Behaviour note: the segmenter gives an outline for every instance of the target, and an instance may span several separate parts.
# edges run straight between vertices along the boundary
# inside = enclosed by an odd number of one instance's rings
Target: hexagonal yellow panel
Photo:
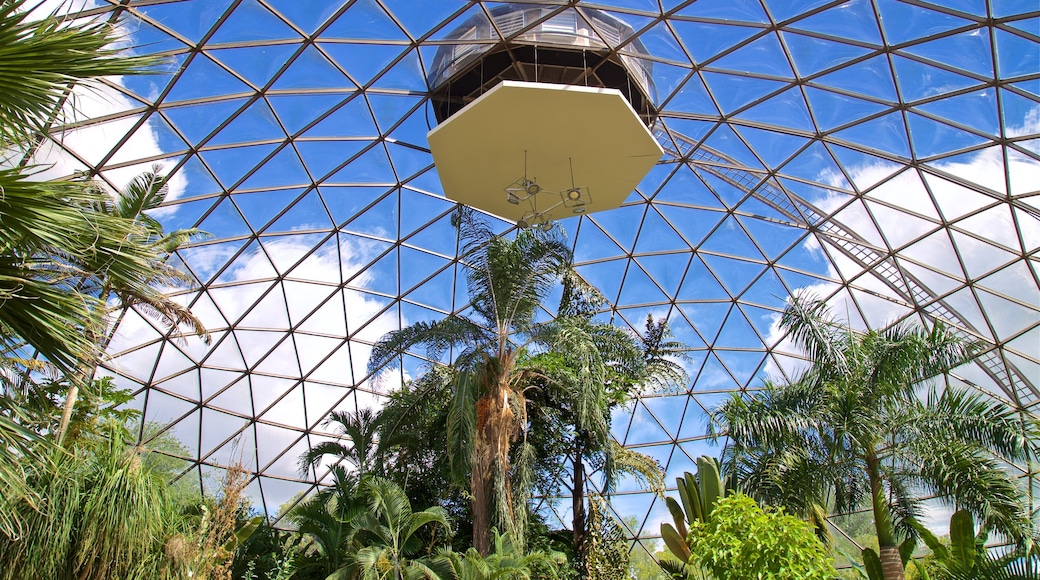
[[[429,132],[428,139],[445,194],[452,199],[513,221],[534,223],[618,207],[662,156],[663,150],[618,90],[542,83],[503,81]]]

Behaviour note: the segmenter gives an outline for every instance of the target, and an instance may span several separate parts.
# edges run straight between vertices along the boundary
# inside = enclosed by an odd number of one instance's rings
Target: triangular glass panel
[[[772,221],[742,216],[736,219],[744,227],[764,253],[767,260],[775,260],[795,246],[804,242],[804,238],[807,234],[806,230],[799,227],[778,224]]]
[[[275,16],[255,0],[245,0],[237,5],[231,14],[208,40],[208,44],[292,39],[293,40],[302,40],[300,36],[281,19]]]
[[[619,259],[589,264],[579,265],[574,269],[589,283],[600,290],[609,301],[614,302],[618,296],[628,261],[624,259]]]
[[[775,4],[769,6],[772,17],[776,22],[782,22],[793,18],[826,4],[826,0],[788,0],[788,1]]]
[[[295,332],[293,338],[295,342],[296,355],[299,360],[300,369],[305,376],[311,373],[314,368],[326,360],[344,341],[344,339],[312,336]]]
[[[737,296],[755,279],[760,275],[766,265],[732,258],[727,258],[706,254],[703,258],[706,264],[716,275],[732,296]]]
[[[688,244],[676,234],[675,230],[655,211],[654,206],[649,206],[640,227],[640,232],[634,248],[635,253],[651,253],[661,251],[686,250],[690,248]]]
[[[243,357],[236,338],[232,333],[228,333],[224,337],[213,349],[207,363],[216,366],[226,369],[231,369],[245,371],[246,367]],[[217,290],[229,290],[227,289],[211,289],[210,293],[225,294],[228,292],[220,292]]]
[[[344,230],[361,234],[366,234],[386,239],[398,239],[397,227],[398,219],[398,197],[397,190],[392,190],[383,197],[374,205],[362,212],[349,217],[350,221],[341,226]],[[359,203],[368,200],[370,194],[374,192],[376,188],[337,188],[337,191],[348,191],[352,193],[361,193],[363,197],[354,203]],[[341,216],[349,212],[344,210],[337,216],[337,210],[344,207],[335,205],[329,203],[328,188],[324,188],[326,203],[332,212],[334,219],[338,222]],[[338,200],[348,206],[352,200],[346,198]]]
[[[744,302],[762,305],[773,305],[778,308],[782,308],[784,299],[787,295],[786,290],[782,284],[773,268],[767,268],[760,277],[756,279],[744,293],[741,298]]]
[[[457,232],[451,224],[451,213],[447,213],[434,222],[424,226],[405,239],[408,245],[438,253],[445,256],[454,256],[456,252],[456,244]],[[436,215],[436,213],[429,213],[423,216]],[[402,195],[408,190],[402,188]],[[402,216],[402,220],[406,220],[406,216]]]
[[[715,68],[774,77],[779,77],[793,80],[795,75],[782,47],[775,34],[767,34],[745,45],[713,62],[711,66]]]
[[[275,190],[246,193],[239,193],[232,195],[232,200],[244,216],[251,227],[254,231],[259,231],[279,212],[283,210],[286,203],[299,197],[303,190]]]
[[[391,158],[395,174],[401,182],[407,182],[409,178],[433,165],[433,158],[430,153],[403,146],[387,141],[386,146]]]
[[[236,381],[243,383],[241,373],[221,369],[209,368],[204,367],[200,369],[200,386],[203,399],[206,404],[210,404],[215,397],[225,393],[236,385]],[[243,403],[249,403],[248,392],[242,400]],[[237,404],[234,408],[240,408]]]
[[[288,232],[304,230],[326,230],[335,227],[316,190],[312,190],[301,198],[295,200],[285,213],[271,226],[264,233],[271,233]],[[289,200],[289,195],[284,197]]]
[[[136,10],[153,20],[183,36],[193,42],[198,42],[209,30],[214,22],[218,22],[232,0],[218,0],[197,5],[190,5],[181,6],[165,4],[139,5]]]
[[[290,22],[305,34],[312,34],[336,12],[340,9],[341,5],[333,3],[323,3],[301,2],[297,0],[267,0],[266,4],[270,6],[283,18]]]
[[[950,230],[950,234],[957,249],[966,271],[971,278],[978,278],[1012,262],[1016,259],[1015,255],[1005,250],[954,230]]]
[[[442,258],[423,252],[406,247],[401,247],[400,251],[401,285],[402,290],[408,290],[420,284],[449,265],[450,263]]]
[[[714,193],[706,187],[703,181],[686,165],[682,165],[672,176],[655,196],[653,201],[657,203],[666,202],[673,202],[688,206],[695,206],[703,208],[724,210],[725,207]],[[669,205],[667,209],[662,210],[667,216],[673,207]],[[693,238],[687,237],[689,241],[693,242]],[[674,220],[674,224],[679,225]]]
[[[908,46],[903,50],[911,54],[990,78],[994,73],[993,53],[990,44],[989,34],[978,34],[974,31],[964,32],[923,43]]]
[[[660,442],[670,442],[674,439],[645,406],[637,402],[634,409],[631,421],[625,434],[624,444],[629,446],[633,445]]]
[[[578,233],[575,237],[575,248],[574,261],[578,263],[625,255],[626,251],[604,233],[597,224],[587,219],[583,219]]]
[[[663,21],[648,29],[642,30],[639,35],[639,40],[644,46],[644,50],[663,60],[669,60],[675,63],[686,64],[690,61],[668,26]],[[622,53],[637,53],[631,43],[621,48]]]
[[[731,114],[759,100],[763,100],[781,92],[787,87],[786,83],[770,80],[704,71],[701,74],[707,86],[714,96],[722,112],[726,114]]]
[[[697,303],[683,303],[677,305],[699,335],[709,345],[713,344],[726,318],[731,306],[730,302],[699,302]]]
[[[907,115],[916,158],[926,158],[940,156],[947,153],[976,146],[988,140],[982,137],[947,125],[912,112]]]
[[[348,165],[326,180],[328,182],[340,184],[370,184],[377,183],[391,185],[397,184],[385,147],[381,142],[377,142],[363,153],[351,161]]]
[[[197,409],[197,405],[155,390],[150,390],[147,399],[143,416],[146,423],[154,423],[160,425],[168,425],[190,414],[193,410]],[[197,439],[197,423],[194,437]]]
[[[329,110],[334,108],[348,98],[350,94],[336,93],[330,94],[301,94],[269,95],[265,97],[281,122],[290,134],[295,134],[311,124]]]
[[[910,149],[902,113],[895,112],[890,114],[859,122],[855,125],[837,132],[833,136],[868,148],[904,157],[910,159]]]
[[[756,172],[740,169],[719,168],[709,164],[705,164],[697,168],[697,172],[708,186],[729,208],[736,208],[750,196],[751,190],[757,188],[765,176],[763,171]]]
[[[274,150],[277,145],[256,145],[203,151],[199,154],[227,190],[229,189],[248,172],[252,170]]]
[[[346,76],[324,55],[313,45],[308,45],[292,62],[289,66],[272,85],[272,89],[296,91],[307,89],[332,89],[341,90],[345,88],[349,90],[357,88],[355,84]]]
[[[240,441],[246,438],[241,435],[249,421],[244,418],[231,415],[210,409],[202,409],[201,430],[200,436],[202,453],[201,457],[211,456],[217,450],[236,439]],[[231,449],[226,449],[226,459],[233,461],[237,459]],[[239,450],[245,454],[245,448]],[[207,457],[212,460],[216,458]]]
[[[197,376],[191,377],[182,373],[195,366],[194,362],[186,356],[175,346],[167,341],[163,346],[155,367],[153,381],[160,382],[174,375],[179,375],[174,380],[163,383],[163,387],[183,397],[198,401],[200,396],[200,389]]]
[[[362,0],[352,5],[321,32],[321,39],[358,39],[381,40],[410,40],[401,29],[374,0]]]
[[[233,116],[247,101],[243,98],[238,99],[214,100],[182,106],[170,107],[162,107],[161,112],[184,137],[190,144],[197,145],[227,119]]]
[[[375,80],[372,87],[380,89],[412,91],[418,93],[426,92],[429,88],[427,83],[425,70],[420,59],[418,50],[412,50],[397,62],[385,73]]]
[[[881,56],[848,65],[816,79],[814,83],[876,98],[889,103],[895,104],[898,100],[891,69],[886,58]]]
[[[335,62],[360,86],[368,86],[376,75],[407,50],[408,45],[362,44],[343,44],[326,42],[318,44],[322,50],[326,54]]]
[[[671,24],[696,63],[700,65],[721,53],[761,32],[761,28],[733,25],[725,25],[715,22],[691,22],[680,20],[673,20]]]
[[[275,284],[272,290],[264,295],[261,299],[250,305],[252,307],[236,325],[239,329],[240,327],[269,330],[286,330],[290,327],[284,293],[280,284]],[[250,334],[253,342],[243,341],[241,333],[246,331],[236,331],[240,342],[247,357],[246,362],[252,365],[266,350],[261,352],[252,347],[259,345],[265,345],[269,348],[271,342],[277,341],[277,336],[274,332],[262,333],[262,340],[256,338],[256,334]],[[251,360],[248,355],[254,356]]]
[[[295,146],[308,170],[311,177],[317,182],[333,173],[346,161],[350,159],[369,143],[361,140],[332,140],[326,141],[296,140]]]
[[[367,290],[395,297],[400,292],[399,277],[399,268],[400,260],[396,249],[387,253],[376,261],[365,268],[365,272],[363,276],[363,287]]]
[[[1000,122],[997,116],[998,110],[995,91],[991,89],[949,97],[941,100],[918,105],[919,109],[978,130],[999,139],[1001,127]]]
[[[874,11],[874,4],[869,0],[854,0],[840,4],[836,7],[809,16],[791,25],[792,27],[837,38],[875,45],[880,47],[883,43],[878,21]]]
[[[700,259],[694,259],[691,263],[677,296],[677,300],[730,300],[731,296],[721,285],[717,279],[705,266]]]
[[[409,300],[425,305],[443,312],[450,312],[454,309],[453,298],[453,291],[455,287],[455,267],[448,267],[420,286],[407,294]]]
[[[699,1],[685,6],[678,11],[678,15],[711,20],[736,21],[744,21],[756,23],[769,23],[770,19],[762,9],[761,4],[754,2],[733,2],[729,0],[699,0]]]
[[[311,185],[311,180],[295,150],[291,147],[285,146],[271,158],[267,159],[260,167],[241,184],[241,188],[265,188],[285,186],[306,186]]]
[[[248,379],[243,377],[241,373],[227,373],[230,377],[240,377],[207,401],[205,405],[228,411],[235,414],[252,417],[253,413],[253,401]],[[207,390],[206,384],[207,380],[204,374],[203,383],[203,391]],[[209,369],[202,369],[205,374]]]
[[[741,112],[738,117],[749,120],[781,127],[788,127],[807,132],[816,132],[812,117],[808,109],[801,89],[794,87],[760,104]],[[750,128],[741,128],[740,133],[744,134]],[[793,152],[789,150],[787,154]]]
[[[416,109],[422,101],[419,97],[407,95],[392,95],[368,94],[367,97],[370,104],[378,126],[381,133],[389,133],[405,117],[420,109]],[[420,145],[425,146],[425,138]]]
[[[706,391],[737,390],[742,386],[733,380],[726,368],[720,361],[713,350],[707,357],[700,373],[696,378],[694,391]],[[714,408],[719,401],[729,398],[730,394],[720,393],[716,394],[695,394],[698,403],[705,406],[709,410]]]
[[[230,237],[243,236],[252,233],[249,227],[243,220],[241,215],[237,210],[229,197],[225,197],[217,207],[212,211],[208,215],[199,227],[202,231],[213,232],[220,232],[221,236]]]
[[[877,3],[888,42],[894,45],[901,44],[932,35],[950,31],[972,24],[970,21],[941,12],[892,0],[882,0]]]
[[[739,350],[735,351],[716,350],[715,353],[733,376],[737,383],[743,387],[753,386],[757,383],[756,379],[765,362],[765,353],[761,352]],[[720,340],[724,339],[725,334],[733,333],[728,321],[720,336]],[[729,319],[733,319],[739,312],[735,309]],[[747,334],[746,338],[751,345],[751,334]],[[753,339],[761,346],[761,339],[757,338]],[[749,326],[745,328],[748,333],[752,333]]]
[[[905,249],[901,252],[902,256],[919,263],[926,264],[959,280],[965,280],[960,261],[953,246],[949,232],[941,230]]]
[[[677,254],[671,253],[638,257],[636,261],[669,296],[675,296],[691,259],[692,253],[683,253]]]
[[[857,188],[861,191],[869,189],[902,169],[900,165],[862,152],[840,146],[830,145],[829,148],[843,165]]]
[[[730,216],[720,225],[702,245],[701,249],[716,253],[749,258],[756,258],[763,257],[761,253],[744,231],[740,224],[734,217]]]
[[[619,296],[615,304],[618,307],[649,304],[663,304],[670,301],[636,263],[630,262],[629,266],[622,284]],[[631,321],[636,325],[639,321]]]
[[[668,101],[664,104],[661,113],[669,127],[672,128],[676,126],[676,120],[668,118],[668,111],[713,116],[720,115],[719,108],[705,87],[705,80],[699,73],[693,75],[683,83],[681,87],[670,96]],[[698,138],[701,136],[692,134],[689,137]],[[705,133],[710,126],[704,129]]]
[[[897,55],[892,55],[892,60],[897,76],[902,97],[905,102],[910,102],[940,94],[957,91],[981,84],[978,80],[973,79],[905,57]]]
[[[868,53],[867,48],[787,31],[780,32],[784,42],[789,50],[799,77],[803,78],[840,65]]]
[[[852,189],[828,150],[821,142],[814,142],[781,168],[782,173],[793,177],[811,181],[817,181],[850,190]],[[781,180],[786,184],[788,180]]]
[[[459,8],[451,3],[424,3],[421,10],[416,10],[414,4],[408,0],[385,0],[381,3],[386,6],[396,20],[405,26],[411,36],[418,38],[431,28],[431,23],[438,23],[446,20],[451,13]],[[447,26],[444,30],[448,31],[455,30],[453,26]],[[483,13],[478,7],[475,13]],[[469,13],[474,14],[472,8]]]
[[[593,217],[589,217],[594,221],[613,239],[626,250],[632,248],[640,224],[643,217],[645,206],[636,205],[622,207],[612,210],[598,213]]]
[[[297,45],[267,45],[254,47],[239,47],[208,50],[211,57],[229,67],[240,76],[257,88],[264,87],[300,47]]]
[[[887,244],[890,248],[897,249],[919,237],[925,236],[941,227],[941,224],[924,220],[912,215],[884,205],[872,203],[868,200],[863,201],[867,206],[875,221],[884,233]]]
[[[208,145],[222,145],[257,141],[278,140],[285,139],[286,135],[265,100],[259,99],[232,119],[222,130],[209,140]]]
[[[316,233],[312,234],[299,234],[280,236],[265,236],[260,240],[275,269],[280,273],[293,277],[334,284],[338,282],[334,276],[338,265],[339,253],[335,243],[335,237],[327,233]]]
[[[426,225],[432,217],[448,212],[454,207],[453,203],[447,200],[412,191],[406,188],[401,188],[400,193],[402,206],[409,209],[401,215],[401,238],[406,238],[410,235]],[[451,232],[451,250],[442,253],[454,253],[454,232]]]
[[[147,47],[150,52],[157,53],[163,52],[170,53],[178,53],[186,50],[191,46],[179,40],[132,12],[127,12],[120,22],[120,26],[131,41],[136,50]]]
[[[253,89],[233,76],[220,66],[202,53],[198,53],[184,68],[166,97],[165,102],[170,103],[183,100],[189,100],[243,93],[253,93]]]

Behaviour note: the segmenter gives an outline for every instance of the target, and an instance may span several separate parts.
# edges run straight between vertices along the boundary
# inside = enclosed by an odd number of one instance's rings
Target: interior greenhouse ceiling
[[[270,514],[327,475],[297,472],[299,454],[332,436],[321,423],[329,411],[375,407],[403,375],[374,381],[366,369],[371,344],[389,330],[467,309],[451,215],[426,138],[436,124],[429,75],[439,49],[491,50],[551,21],[588,22],[610,54],[624,56],[649,73],[653,132],[666,153],[620,208],[560,220],[574,246],[577,271],[606,295],[611,305],[601,316],[640,332],[648,314],[668,319],[676,338],[689,345],[689,388],[677,393],[649,393],[613,418],[616,439],[658,459],[672,482],[701,454],[721,451],[706,440],[706,412],[734,391],[757,388],[766,376],[788,377],[805,363],[776,327],[787,297],[802,288],[817,292],[856,328],[879,328],[899,320],[944,323],[983,345],[983,355],[951,378],[994,393],[1036,416],[1040,408],[1040,9],[1035,0],[645,0],[529,2],[541,15],[511,28],[497,22],[489,39],[456,34],[462,23],[491,20],[504,3],[454,0],[99,0],[74,9],[117,21],[136,52],[166,55],[169,64],[158,74],[109,80],[100,90],[78,91],[75,113],[58,122],[31,162],[52,164],[45,177],[92,173],[117,186],[157,162],[174,177],[159,217],[167,228],[198,227],[212,234],[176,254],[198,285],[179,294],[212,332],[212,344],[174,335],[145,314],[129,310],[121,318],[105,369],[135,393],[151,438],[160,430],[179,438],[185,478],[210,486],[236,458],[257,475],[248,492]],[[668,511],[651,495],[630,482],[613,501],[619,516],[636,516],[636,532],[655,536]],[[553,526],[569,521],[569,502],[542,505]],[[631,35],[607,34],[600,13],[632,27]],[[416,357],[403,365],[404,380],[422,370]],[[495,219],[494,227],[507,234],[515,224]]]

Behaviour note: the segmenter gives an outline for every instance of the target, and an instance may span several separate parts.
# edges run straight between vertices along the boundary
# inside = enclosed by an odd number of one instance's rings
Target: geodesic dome
[[[440,51],[491,52],[541,28],[565,22],[583,23],[604,53],[649,75],[652,132],[666,153],[619,209],[564,219],[580,274],[606,294],[611,307],[600,316],[639,332],[648,314],[667,318],[676,338],[689,345],[691,383],[679,393],[649,393],[614,417],[616,439],[658,459],[672,482],[700,455],[720,453],[705,440],[706,411],[733,392],[757,387],[765,376],[788,377],[805,363],[775,325],[787,297],[803,288],[825,297],[857,328],[878,328],[899,320],[947,324],[984,347],[976,363],[959,368],[952,379],[994,393],[1036,416],[1040,394],[1040,18],[1035,1],[950,0],[941,4],[914,0],[627,0],[522,2],[526,19],[508,27],[496,19],[505,2],[451,0],[260,0],[106,1],[82,9],[120,23],[136,52],[167,55],[170,64],[159,74],[110,80],[103,89],[78,95],[79,114],[57,125],[33,161],[56,164],[46,175],[57,177],[85,170],[117,185],[158,161],[172,176],[167,203],[157,215],[168,229],[197,226],[213,235],[179,251],[176,258],[198,281],[197,288],[179,294],[213,333],[212,345],[179,336],[132,309],[123,315],[104,370],[136,393],[149,438],[166,432],[180,440],[183,477],[205,486],[219,478],[220,467],[238,459],[257,476],[248,490],[257,506],[271,514],[321,481],[323,472],[300,476],[296,460],[304,450],[332,436],[321,423],[328,412],[376,406],[395,380],[373,381],[366,368],[370,345],[387,331],[467,308],[451,215],[454,205],[443,192],[425,135],[436,125],[430,73]],[[630,482],[612,502],[619,516],[636,516],[635,534],[655,535],[667,511],[655,497]],[[565,503],[542,506],[552,525],[570,525]],[[414,376],[423,363],[416,352],[395,382]],[[467,22],[481,22],[486,36],[455,33]],[[494,220],[504,234],[515,224]],[[628,26],[621,35],[604,23]]]

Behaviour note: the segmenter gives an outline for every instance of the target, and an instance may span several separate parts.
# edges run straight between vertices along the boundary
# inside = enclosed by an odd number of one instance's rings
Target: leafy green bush
[[[831,560],[809,524],[780,510],[763,510],[747,495],[736,493],[719,499],[709,520],[691,522],[687,541],[691,552],[691,562],[710,572],[718,580],[743,580],[747,579],[774,580],[828,580],[834,577],[835,571]]]

